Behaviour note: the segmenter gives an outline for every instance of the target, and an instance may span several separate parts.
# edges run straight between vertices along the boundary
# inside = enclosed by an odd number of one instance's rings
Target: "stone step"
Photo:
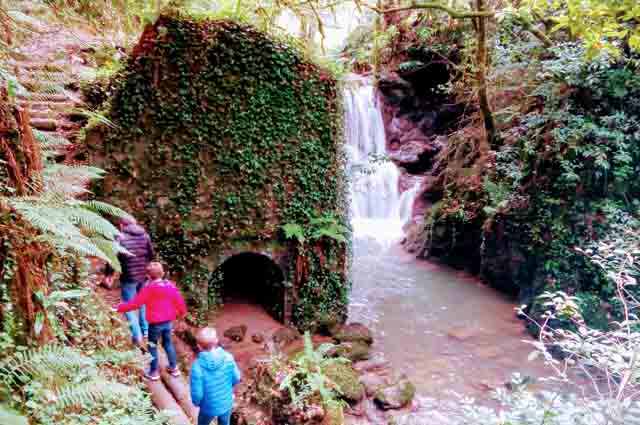
[[[77,96],[73,96],[67,91],[64,93],[49,94],[43,93],[37,93],[26,95],[18,95],[18,100],[42,102],[79,102],[79,99],[77,99]]]
[[[58,127],[57,120],[49,118],[30,118],[30,122],[31,126],[39,130],[48,131],[55,131]]]
[[[17,103],[21,107],[32,111],[39,110],[65,111],[70,110],[79,105],[79,102],[67,101],[36,101],[32,100],[18,99]]]
[[[22,70],[37,71],[47,71],[64,72],[68,70],[67,67],[49,62],[36,61],[28,60],[16,60],[10,59],[8,62],[9,66]]]
[[[29,113],[29,117],[32,118],[47,118],[56,119],[64,112],[60,110],[57,111],[49,109],[37,109],[35,110],[30,110]]]

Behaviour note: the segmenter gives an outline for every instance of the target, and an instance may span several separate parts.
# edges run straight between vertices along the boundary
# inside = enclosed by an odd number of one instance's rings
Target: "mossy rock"
[[[325,410],[325,416],[323,420],[322,425],[345,425],[345,420],[343,408],[340,406],[327,406]]]
[[[365,387],[360,383],[358,374],[349,363],[334,362],[324,370],[327,377],[335,383],[342,394],[342,397],[347,401],[356,403],[362,400],[365,394]]]
[[[340,344],[336,346],[334,350],[332,351],[333,355],[346,358],[353,362],[355,362],[368,359],[370,356],[370,345],[362,342],[357,341],[355,342],[345,342]]]
[[[343,325],[338,328],[333,336],[340,342],[359,342],[370,345],[373,343],[373,338],[372,333],[369,328],[364,325],[360,323],[352,323]]]
[[[400,409],[410,404],[415,396],[416,389],[412,382],[405,376],[404,376],[396,383],[378,390],[374,396],[374,401],[378,407],[383,410]]]

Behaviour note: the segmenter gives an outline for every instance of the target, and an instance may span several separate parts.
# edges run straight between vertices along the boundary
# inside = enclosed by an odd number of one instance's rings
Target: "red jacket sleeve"
[[[122,303],[117,306],[117,311],[121,313],[130,311],[138,309],[143,305],[145,305],[148,296],[148,292],[147,288],[143,288],[132,300],[126,303]]]
[[[180,292],[176,287],[175,291],[174,302],[174,306],[175,306],[178,317],[182,317],[186,315],[187,313],[187,309],[185,301]]]

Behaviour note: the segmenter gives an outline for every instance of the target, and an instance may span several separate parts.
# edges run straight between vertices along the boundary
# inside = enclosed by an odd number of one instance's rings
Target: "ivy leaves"
[[[121,203],[144,214],[163,258],[171,263],[173,269],[184,272],[181,280],[196,289],[202,279],[197,270],[225,247],[243,240],[296,240],[303,244],[309,241],[330,240],[346,243],[346,230],[336,212],[341,202],[340,130],[342,118],[334,79],[316,65],[306,62],[297,50],[273,40],[252,28],[229,22],[162,16],[155,25],[163,32],[148,30],[136,52],[111,86],[114,90],[110,118],[118,127],[103,129],[108,133],[105,151],[96,156],[107,155],[105,167],[118,177],[104,183],[103,197],[120,199]],[[338,302],[347,303],[343,296]]]

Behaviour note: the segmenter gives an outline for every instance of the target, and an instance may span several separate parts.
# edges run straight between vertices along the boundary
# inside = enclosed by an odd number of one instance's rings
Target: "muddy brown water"
[[[534,377],[543,377],[552,374],[541,361],[528,361],[527,357],[534,348],[525,341],[533,341],[525,331],[523,322],[516,317],[514,300],[488,287],[472,276],[435,263],[418,260],[406,253],[397,244],[387,248],[378,246],[373,240],[360,240],[355,243],[352,271],[353,285],[349,310],[349,321],[359,321],[370,327],[375,335],[374,348],[388,359],[394,368],[410,376],[421,395],[438,399],[452,399],[457,394],[479,398],[487,397],[491,391],[507,382],[513,373]]]

